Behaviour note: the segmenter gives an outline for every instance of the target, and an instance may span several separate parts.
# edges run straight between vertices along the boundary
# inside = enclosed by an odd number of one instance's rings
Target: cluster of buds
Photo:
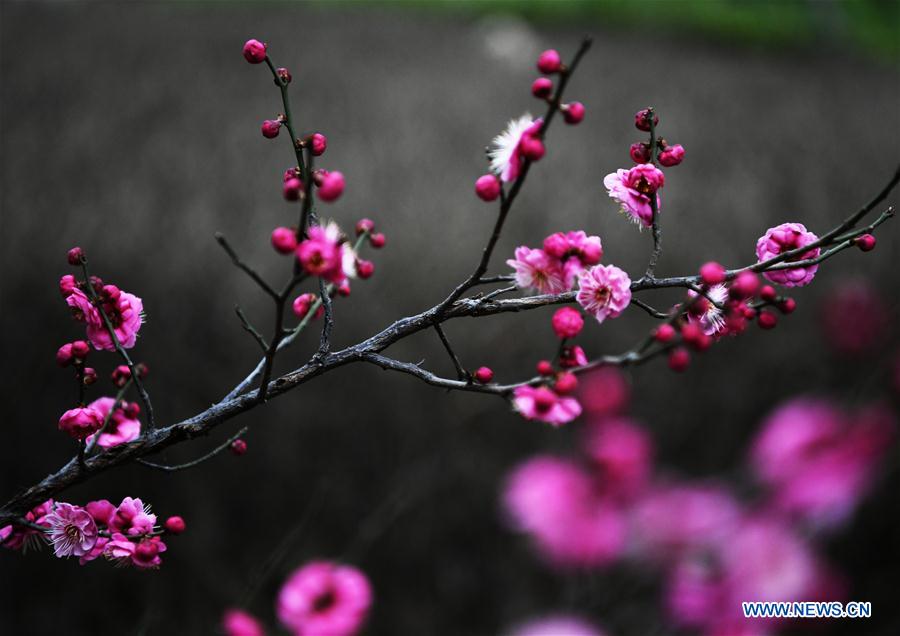
[[[680,144],[670,144],[661,137],[655,138],[655,135],[651,137],[651,142],[655,144],[656,157],[659,164],[666,167],[671,167],[679,165],[683,161],[685,150]],[[647,108],[636,112],[634,120],[635,126],[639,131],[650,132],[652,127],[654,131],[659,122],[659,118],[652,108]],[[630,146],[630,155],[633,161],[638,164],[651,163],[653,158],[651,143],[643,142],[636,142]]]
[[[759,278],[753,271],[745,270],[735,275],[730,284],[726,284],[727,273],[724,267],[715,262],[709,262],[700,267],[699,278],[702,286],[700,293],[691,291],[685,303],[685,315],[667,321],[655,329],[653,335],[656,342],[671,346],[668,362],[671,369],[677,372],[683,372],[690,364],[690,351],[703,352],[710,348],[715,341],[726,335],[737,336],[745,331],[749,322],[755,320],[761,329],[770,330],[777,326],[778,316],[772,309],[776,309],[782,314],[789,314],[796,310],[796,302],[793,298],[780,296],[772,285],[761,285]]]

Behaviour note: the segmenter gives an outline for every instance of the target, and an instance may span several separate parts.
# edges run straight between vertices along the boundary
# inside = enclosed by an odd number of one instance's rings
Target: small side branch
[[[174,465],[169,465],[161,464],[149,461],[142,458],[137,459],[136,462],[147,467],[166,472],[175,472],[197,466],[214,457],[230,447],[232,443],[244,435],[247,431],[249,427],[245,426],[223,443],[208,453],[194,460],[185,463]]]
[[[265,340],[265,339],[253,326],[249,321],[239,305],[235,305],[235,311],[242,324],[243,328],[252,335],[261,348],[264,353],[268,350],[268,345]]]
[[[446,336],[443,329],[439,323],[435,323],[434,328],[448,354],[452,361],[459,380],[468,381],[469,375],[465,370]]]
[[[223,234],[217,232],[214,237],[231,259],[234,265],[243,271],[268,295],[274,299],[278,299],[278,295],[272,287],[251,267],[242,261]]]

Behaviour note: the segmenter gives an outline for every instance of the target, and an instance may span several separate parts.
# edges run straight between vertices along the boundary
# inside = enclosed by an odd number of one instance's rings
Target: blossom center
[[[313,610],[317,612],[326,611],[336,603],[336,596],[333,590],[327,590],[326,592],[316,597],[313,602]]]
[[[601,306],[605,306],[609,301],[611,296],[611,292],[609,287],[600,287],[595,291],[594,296],[595,301],[601,305]]]

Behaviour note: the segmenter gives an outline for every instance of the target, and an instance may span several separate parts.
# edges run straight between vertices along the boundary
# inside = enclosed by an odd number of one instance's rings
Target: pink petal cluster
[[[784,252],[800,248],[815,242],[819,238],[813,233],[808,231],[804,225],[799,223],[784,223],[768,230],[757,242],[756,253],[759,262],[763,262],[775,257]],[[811,265],[803,267],[765,272],[763,276],[773,282],[788,287],[803,286],[809,284],[813,280],[819,265]],[[820,254],[820,248],[814,248],[784,262],[789,263],[814,258]]]
[[[71,556],[83,556],[89,553],[96,543],[98,538],[98,528],[92,516],[85,509],[66,503],[55,503],[51,512],[44,519],[48,529],[47,533],[50,541],[53,545],[55,555],[61,558]]]
[[[36,547],[40,545],[39,541],[42,534],[40,530],[26,526],[8,525],[0,528],[0,543],[4,548],[16,550],[22,549],[24,551],[31,547]],[[46,517],[53,509],[54,501],[50,499],[29,511],[23,518],[30,523],[41,526],[47,526]]]
[[[602,491],[616,498],[630,499],[643,491],[649,482],[652,470],[653,444],[647,432],[628,419],[622,418],[606,418],[591,422],[587,428],[583,445],[584,452],[590,461]]]
[[[372,592],[368,580],[362,572],[350,566],[323,561],[316,561],[307,564],[292,573],[282,586],[277,602],[277,614],[282,623],[297,636],[319,635],[324,636],[352,636],[362,628],[372,602]]]
[[[626,529],[625,518],[617,504],[595,492],[591,475],[572,462],[550,456],[536,456],[518,467],[508,477],[503,496],[504,504],[511,524],[516,530],[530,534],[542,555],[550,562],[560,567],[577,566],[600,566],[610,563],[621,554],[625,547]]]
[[[73,438],[79,440],[83,440],[97,432],[102,426],[104,419],[103,414],[98,410],[92,406],[86,407],[78,407],[66,411],[61,417],[58,423],[58,428]]]
[[[766,420],[752,447],[750,460],[756,476],[772,490],[773,504],[777,509],[819,526],[833,526],[845,521],[871,486],[876,470],[896,432],[892,414],[877,405],[853,414],[845,412],[828,400],[809,398],[797,398],[776,408]]]
[[[664,173],[651,163],[644,163],[628,170],[620,169],[604,177],[604,185],[607,189],[609,196],[620,204],[621,211],[628,215],[637,223],[646,227],[651,227],[653,215],[650,196],[656,196],[657,210],[661,210],[661,204],[658,191],[664,184]]]
[[[76,287],[71,290],[66,299],[67,303],[72,308],[75,319],[86,323],[87,335],[95,349],[113,351],[116,347],[100,312],[104,312],[108,318],[118,341],[125,348],[131,348],[135,345],[138,333],[143,323],[143,305],[141,299],[129,293],[116,290],[112,296],[102,295],[99,308],[94,305],[82,289]]]
[[[128,415],[133,409],[127,407],[136,405],[129,405],[125,403],[115,404],[115,399],[110,397],[102,397],[92,402],[88,407],[93,409],[100,413],[103,422],[109,415],[109,419],[105,431],[100,434],[96,444],[103,448],[109,448],[132,441],[140,435],[141,425],[139,420]],[[91,444],[95,435],[91,435],[86,438],[86,443]],[[112,415],[108,414],[112,411]]]
[[[108,523],[110,530],[132,536],[146,535],[152,532],[156,524],[157,516],[149,512],[149,508],[139,498],[125,497],[109,519]]]
[[[591,418],[600,418],[622,414],[627,408],[631,398],[631,390],[628,380],[625,375],[619,368],[612,366],[602,366],[583,375],[581,381],[579,395],[579,401],[583,405],[586,415]]]
[[[325,226],[313,226],[308,229],[308,238],[302,241],[296,249],[296,255],[303,269],[309,274],[320,277],[333,284],[340,285],[350,276],[355,276],[355,268],[356,256],[351,246],[348,245],[338,226],[334,223],[330,223]]]
[[[576,295],[577,302],[584,308],[586,312],[592,315],[601,323],[608,318],[614,318],[620,315],[631,302],[631,280],[624,271],[613,265],[596,265],[579,276],[578,280],[579,288]]]
[[[525,246],[518,247],[515,252],[515,258],[506,261],[515,271],[516,285],[523,289],[534,288],[540,293],[558,293],[571,289],[577,278],[587,268],[600,262],[603,253],[601,239],[597,236],[588,236],[584,231],[571,231],[566,233],[558,232],[545,238],[542,249],[532,249]]]
[[[891,330],[891,314],[883,298],[871,283],[863,279],[852,279],[843,281],[829,290],[822,302],[820,314],[821,325],[828,344],[839,353],[847,355],[860,355],[873,352],[881,345],[886,344]]]
[[[166,551],[167,545],[157,536],[140,539],[137,543],[120,533],[114,533],[106,545],[103,553],[107,559],[114,561],[122,565],[132,565],[141,569],[158,569],[162,563],[160,554]]]
[[[581,414],[581,407],[576,398],[561,396],[546,386],[531,387],[527,385],[515,388],[513,399],[513,406],[525,419],[542,421],[555,426],[560,426],[573,420]]]

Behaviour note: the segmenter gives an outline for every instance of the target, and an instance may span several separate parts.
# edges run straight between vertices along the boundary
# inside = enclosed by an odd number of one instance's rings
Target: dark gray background
[[[471,269],[493,222],[494,209],[474,199],[471,184],[484,171],[483,146],[513,117],[538,106],[528,93],[536,52],[551,45],[570,55],[585,29],[596,41],[568,93],[588,106],[580,127],[554,126],[545,159],[534,169],[490,268],[498,273],[516,244],[536,244],[550,231],[583,228],[603,237],[606,259],[638,275],[645,263],[650,240],[616,214],[601,185],[604,174],[627,165],[634,110],[652,103],[662,115],[662,135],[687,147],[687,162],[666,174],[662,274],[688,273],[710,258],[735,266],[751,260],[756,239],[769,225],[792,219],[822,230],[868,199],[888,179],[898,159],[898,78],[894,69],[837,52],[739,50],[665,35],[607,29],[603,24],[544,27],[519,21],[348,7],[342,11],[276,5],[2,4],[2,262],[3,441],[0,445],[0,489],[4,498],[58,467],[74,450],[54,424],[73,398],[71,378],[53,364],[57,346],[80,335],[56,289],[69,246],[83,245],[96,273],[143,298],[148,319],[134,353],[153,370],[147,384],[162,424],[190,416],[224,395],[257,359],[256,345],[240,328],[231,310],[238,300],[262,326],[271,323],[265,299],[223,256],[211,235],[221,229],[247,259],[278,281],[289,267],[267,244],[271,227],[292,222],[296,211],[280,198],[280,174],[292,161],[286,140],[265,141],[258,122],[279,112],[280,101],[266,69],[245,64],[239,49],[249,36],[267,40],[275,63],[292,69],[294,109],[300,128],[326,132],[330,146],[320,165],[345,172],[348,184],[344,198],[325,210],[348,228],[359,216],[373,216],[388,235],[388,248],[374,255],[377,275],[336,304],[335,346],[357,341],[397,318],[434,304]],[[171,542],[162,571],[150,573],[56,560],[45,554],[0,553],[0,632],[11,634],[211,633],[223,608],[242,602],[273,623],[272,599],[285,573],[306,559],[322,556],[350,560],[370,574],[377,595],[368,634],[489,634],[532,612],[574,609],[592,615],[615,635],[664,633],[652,578],[627,573],[560,576],[539,565],[525,542],[502,528],[495,498],[502,475],[518,460],[540,450],[573,448],[578,424],[559,431],[523,421],[496,398],[451,394],[366,366],[340,370],[223,426],[215,438],[248,423],[250,453],[240,460],[225,454],[196,470],[167,476],[137,466],[117,470],[64,494],[71,501],[141,495],[161,515],[183,513],[190,531]],[[823,266],[814,285],[796,294],[800,310],[775,331],[727,341],[676,378],[660,362],[634,371],[635,412],[654,432],[665,469],[703,477],[734,469],[758,420],[774,403],[800,390],[830,391],[852,403],[878,391],[883,360],[839,361],[822,345],[815,318],[835,282],[861,273],[897,303],[896,227],[890,226],[870,256],[851,251]],[[893,470],[850,527],[827,549],[853,582],[851,598],[874,601],[873,633],[897,633],[898,476]],[[501,380],[516,380],[553,349],[547,311],[452,323],[446,328],[467,366],[491,365]],[[623,349],[650,325],[635,309],[617,322],[587,329],[582,341],[591,354]],[[452,373],[433,335],[427,332],[392,349],[392,354]],[[282,359],[282,369],[301,363],[315,345],[313,334]],[[188,460],[216,441],[209,439],[168,452],[168,461]],[[114,363],[112,355],[93,358],[104,379]],[[652,299],[661,307],[676,299],[665,292]],[[832,624],[834,634],[860,627]]]

